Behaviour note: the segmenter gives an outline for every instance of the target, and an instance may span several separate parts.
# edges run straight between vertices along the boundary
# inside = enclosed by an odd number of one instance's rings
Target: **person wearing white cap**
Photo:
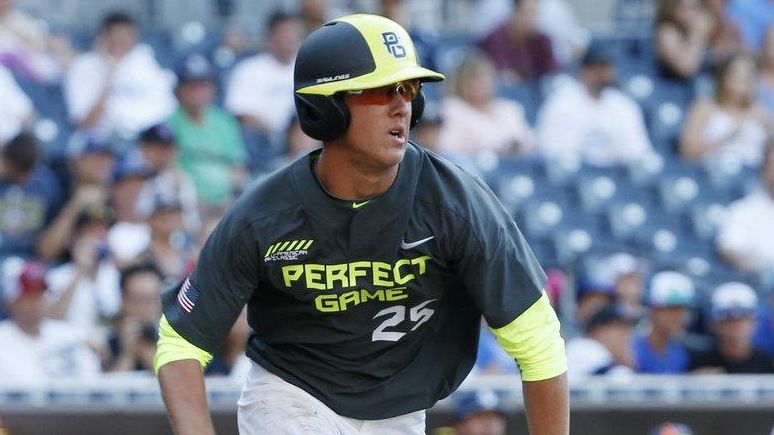
[[[684,275],[673,271],[662,271],[653,275],[648,286],[645,302],[649,309],[650,327],[646,334],[638,334],[633,341],[633,351],[636,362],[636,370],[640,373],[683,373],[688,369],[689,355],[688,351],[680,339],[685,333],[690,311],[694,298],[694,286],[690,279]]]
[[[701,352],[691,354],[690,369],[699,369],[703,372],[748,373],[774,373],[774,357],[754,347],[752,341],[755,325],[755,318],[758,308],[758,298],[754,290],[746,284],[738,282],[728,282],[717,287],[713,293],[711,301],[711,328],[716,340],[715,346],[707,352]]]

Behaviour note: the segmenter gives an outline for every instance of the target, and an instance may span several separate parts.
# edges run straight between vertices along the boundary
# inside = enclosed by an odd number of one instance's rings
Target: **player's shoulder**
[[[305,164],[305,158],[300,159],[269,174],[256,178],[245,190],[229,209],[224,217],[235,227],[243,227],[252,223],[271,218],[287,210],[300,206],[301,202],[293,187],[292,173],[297,166]]]
[[[496,197],[482,179],[460,166],[433,152],[418,146],[423,158],[423,164],[416,195],[419,200],[435,203],[439,207],[445,208],[458,214],[467,215],[475,210],[485,206],[490,207],[496,205]]]

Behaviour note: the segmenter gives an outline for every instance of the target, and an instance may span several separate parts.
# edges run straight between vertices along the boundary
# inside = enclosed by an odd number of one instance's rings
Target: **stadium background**
[[[763,303],[774,283],[771,272],[747,273],[722,261],[715,252],[714,238],[726,207],[758,187],[758,171],[731,162],[687,163],[678,157],[676,145],[686,113],[695,96],[711,93],[710,73],[696,75],[689,88],[658,77],[652,31],[656,2],[648,0],[569,0],[596,47],[602,47],[618,68],[618,87],[637,101],[642,110],[655,155],[645,163],[600,168],[572,159],[515,158],[485,151],[470,158],[470,165],[488,182],[514,216],[544,267],[562,272],[564,280],[557,298],[557,309],[567,317],[574,311],[575,286],[594,263],[622,251],[641,259],[651,270],[667,268],[681,271],[693,280],[699,295],[696,312],[699,319],[709,307],[709,294],[719,283],[741,280],[756,289]],[[66,36],[76,50],[89,50],[104,14],[118,9],[130,13],[140,24],[142,41],[151,46],[160,65],[173,71],[182,59],[195,52],[209,57],[217,72],[218,104],[222,106],[230,72],[239,61],[261,51],[266,19],[275,10],[295,11],[297,2],[232,0],[147,0],[134,2],[86,0],[16,0],[15,6],[46,22],[50,32]],[[683,421],[700,434],[768,434],[774,425],[774,378],[767,376],[634,376],[625,380],[599,377],[576,383],[572,387],[573,434],[643,434],[661,421]],[[155,381],[147,378],[108,377],[92,381],[55,380],[32,386],[0,378],[0,418],[10,434],[99,434],[168,433]],[[483,1],[463,0],[405,1],[415,26],[437,37],[432,57],[437,69],[449,75],[475,42],[474,16],[484,15]],[[37,115],[30,127],[44,149],[43,161],[56,170],[66,166],[68,144],[76,128],[68,115],[61,83],[15,74],[15,79],[33,103]],[[481,376],[464,385],[462,392],[500,392],[492,406],[509,414],[511,434],[524,427],[517,378]],[[556,84],[555,80],[498,84],[498,95],[521,103],[532,126],[542,103]],[[233,417],[239,382],[211,377],[209,394],[221,433],[235,433]],[[285,150],[268,138],[256,138],[245,132],[249,175],[259,177],[286,159]],[[456,394],[429,413],[429,432],[452,422],[457,408]],[[379,2],[372,0],[331,2],[333,9],[376,12]],[[245,40],[244,51],[238,52],[225,41],[236,28]],[[490,7],[491,20],[503,21],[509,12]],[[442,88],[425,87],[431,101],[442,99]],[[577,66],[571,62],[561,72],[572,76]]]

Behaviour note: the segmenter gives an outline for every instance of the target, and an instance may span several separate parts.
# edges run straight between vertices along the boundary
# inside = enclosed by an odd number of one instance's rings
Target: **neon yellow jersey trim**
[[[567,361],[564,342],[560,334],[560,324],[544,290],[542,296],[531,306],[513,321],[503,327],[496,329],[491,329],[500,345],[506,352],[517,360],[521,371],[522,381],[538,381],[552,378],[560,375],[567,371]]]
[[[157,348],[153,363],[154,372],[158,374],[159,369],[166,364],[176,361],[190,359],[198,361],[203,369],[214,358],[211,354],[197,347],[178,334],[169,323],[163,314],[159,323],[159,338],[157,342]]]

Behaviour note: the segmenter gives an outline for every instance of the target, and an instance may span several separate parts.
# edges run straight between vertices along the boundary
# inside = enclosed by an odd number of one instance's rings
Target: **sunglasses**
[[[352,96],[352,99],[361,104],[382,105],[386,105],[392,102],[394,96],[398,95],[406,102],[410,102],[419,94],[421,87],[421,82],[418,80],[408,80],[376,88],[352,91],[347,91],[346,94]]]

